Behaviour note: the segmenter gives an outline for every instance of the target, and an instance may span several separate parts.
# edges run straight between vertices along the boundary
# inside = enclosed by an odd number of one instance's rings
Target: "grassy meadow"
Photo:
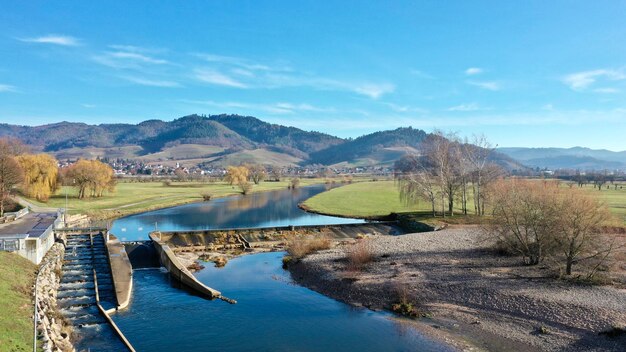
[[[133,182],[126,181],[118,183],[115,193],[109,193],[99,198],[78,199],[76,187],[62,187],[46,202],[40,202],[30,199],[29,201],[38,206],[53,208],[65,208],[65,194],[68,194],[68,206],[70,214],[80,213],[89,215],[97,219],[112,218],[145,211],[202,201],[204,194],[210,194],[213,198],[233,195],[242,193],[237,186],[232,186],[224,182],[172,182],[169,186],[161,182]],[[286,178],[279,182],[262,182],[258,185],[253,186],[252,192],[260,192],[287,188],[290,179]],[[324,179],[303,178],[299,180],[301,186],[324,183]]]
[[[425,200],[414,204],[407,204],[400,199],[400,193],[394,181],[378,181],[374,182],[363,182],[351,184],[343,187],[333,189],[315,196],[305,201],[303,205],[309,210],[322,213],[350,217],[355,217],[372,218],[384,216],[394,213],[415,212],[423,212],[430,213],[431,209],[431,203]],[[468,202],[468,209],[473,210],[473,201]],[[460,203],[455,206],[455,212],[460,212]],[[440,211],[440,205],[437,205],[437,211]]]
[[[408,205],[401,201],[398,189],[393,181],[381,181],[377,182],[367,182],[357,183],[334,189],[315,196],[304,202],[304,206],[313,211],[328,214],[351,217],[363,217],[367,218],[384,216],[393,212],[397,213],[406,212],[422,212],[426,215],[430,210],[430,203],[424,200],[416,204]],[[622,189],[612,186],[608,189],[604,188],[600,191],[589,185],[582,187],[587,191],[594,195],[607,204],[609,208],[622,222],[626,224],[626,183]],[[470,195],[468,205],[469,212],[473,213],[473,203]],[[456,201],[456,212],[460,212],[460,202]],[[440,211],[440,205],[436,210]]]
[[[0,352],[11,351],[32,351],[33,347],[32,318],[33,305],[31,295],[31,287],[34,283],[35,271],[35,265],[25,259],[14,253],[0,251]]]

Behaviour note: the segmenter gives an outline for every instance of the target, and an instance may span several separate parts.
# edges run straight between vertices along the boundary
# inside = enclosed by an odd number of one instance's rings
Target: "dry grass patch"
[[[331,248],[332,243],[331,239],[325,236],[298,236],[293,238],[288,241],[286,250],[289,256],[294,259],[300,259],[311,253],[316,251],[323,250]]]
[[[365,265],[373,261],[374,257],[372,249],[371,244],[368,239],[361,239],[351,246],[346,247],[345,251],[347,262],[347,269],[350,271],[359,271],[363,269]]]

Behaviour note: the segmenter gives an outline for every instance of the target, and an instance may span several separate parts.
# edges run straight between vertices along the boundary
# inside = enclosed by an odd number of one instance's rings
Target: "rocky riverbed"
[[[399,292],[404,292],[420,311],[431,317],[418,319],[416,323],[442,337],[455,339],[461,349],[481,348],[491,350],[547,351],[626,351],[626,336],[610,337],[599,334],[614,327],[626,327],[626,290],[608,286],[583,286],[552,278],[547,268],[540,266],[530,267],[521,265],[519,258],[499,255],[483,239],[478,228],[469,226],[454,226],[441,231],[397,236],[376,236],[367,240],[375,260],[357,271],[350,271],[346,258],[346,249],[341,246],[312,254],[290,267],[294,280],[298,283],[349,304],[362,305],[375,309],[388,309],[399,300]]]

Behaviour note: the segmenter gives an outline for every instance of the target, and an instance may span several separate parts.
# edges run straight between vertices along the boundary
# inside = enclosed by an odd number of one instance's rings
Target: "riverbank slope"
[[[423,311],[433,316],[429,324],[488,350],[555,351],[618,351],[626,345],[626,337],[613,339],[599,334],[613,326],[626,326],[626,291],[620,288],[576,285],[546,277],[546,269],[521,266],[518,258],[498,255],[481,238],[477,227],[469,226],[453,226],[445,230],[434,232],[371,238],[370,244],[375,260],[360,271],[347,271],[346,250],[340,247],[312,254],[289,268],[296,282],[346,303],[362,305],[376,309],[387,309],[398,300],[398,291],[405,290],[410,298]]]
[[[32,320],[33,306],[31,291],[34,283],[35,277],[36,266],[26,259],[14,253],[0,251],[0,352],[9,351],[28,351],[33,349],[33,324]]]

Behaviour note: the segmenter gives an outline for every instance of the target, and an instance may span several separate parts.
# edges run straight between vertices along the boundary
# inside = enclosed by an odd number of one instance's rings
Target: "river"
[[[275,252],[242,256],[232,260],[223,268],[215,268],[212,263],[202,263],[206,268],[194,274],[199,280],[239,302],[234,305],[218,300],[207,300],[182,288],[161,269],[134,270],[134,289],[130,307],[113,315],[113,319],[138,351],[416,351],[444,351],[448,348],[422,335],[403,320],[385,312],[376,312],[363,308],[355,308],[293,283],[289,273],[281,268],[283,253]],[[206,203],[193,204],[135,215],[118,220],[113,227],[113,234],[122,229],[127,239],[145,239],[150,225],[154,221],[161,230],[193,230],[219,228],[252,227],[360,222],[360,220],[330,217],[303,212],[296,206],[299,202],[326,189],[322,186],[313,186],[294,191],[279,191],[255,194],[247,197],[224,198]]]
[[[290,190],[284,190],[254,193],[249,195],[219,198],[206,202],[195,203],[132,215],[115,220],[110,231],[123,241],[147,240],[149,233],[157,229],[161,231],[196,230],[235,228],[264,227],[299,225],[322,225],[331,224],[362,223],[364,220],[328,216],[305,212],[298,208],[298,204],[311,197],[331,187],[326,185],[317,185]]]

